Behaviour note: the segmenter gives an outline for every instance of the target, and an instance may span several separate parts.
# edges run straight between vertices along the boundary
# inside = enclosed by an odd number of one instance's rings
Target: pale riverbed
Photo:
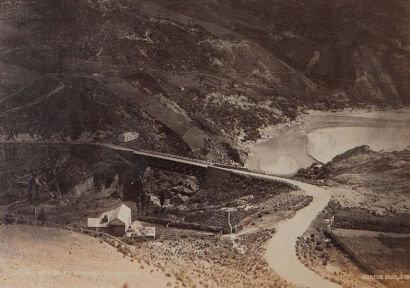
[[[301,125],[290,129],[280,137],[256,144],[251,148],[251,152],[247,160],[246,165],[249,169],[262,171],[268,173],[283,175],[293,174],[300,168],[305,168],[317,161],[325,163],[337,155],[357,146],[366,145],[376,151],[396,151],[405,149],[410,146],[410,110],[388,112],[371,112],[331,113],[324,115],[314,116]]]
[[[341,288],[341,286],[327,280],[309,269],[303,264],[299,260],[296,254],[296,244],[297,238],[303,234],[312,222],[328,203],[331,197],[331,193],[328,190],[308,184],[295,181],[288,182],[297,186],[313,197],[313,200],[310,205],[297,212],[293,218],[278,224],[277,231],[268,243],[265,256],[270,267],[284,279],[300,287],[322,288]]]

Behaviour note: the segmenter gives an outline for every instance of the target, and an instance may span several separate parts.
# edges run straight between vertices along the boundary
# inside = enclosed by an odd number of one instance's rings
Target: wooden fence
[[[121,240],[119,238],[108,234],[104,232],[97,231],[80,227],[74,227],[66,225],[45,221],[39,220],[34,220],[27,217],[17,217],[5,216],[4,218],[8,224],[20,224],[40,226],[46,227],[59,228],[64,229],[69,231],[81,233],[89,235],[93,237],[97,237],[103,240],[109,244],[115,247],[117,242],[123,245],[127,245],[128,244]]]

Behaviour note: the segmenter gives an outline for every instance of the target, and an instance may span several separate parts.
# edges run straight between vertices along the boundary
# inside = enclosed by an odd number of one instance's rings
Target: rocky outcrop
[[[150,210],[158,209],[162,207],[176,207],[184,203],[199,190],[199,183],[196,177],[164,170],[158,170],[149,166],[145,171],[141,180],[143,188],[143,192],[150,200]]]
[[[10,144],[0,144],[0,150],[5,151],[5,161],[0,164],[0,203],[9,204],[15,201],[25,200],[29,203],[36,204],[45,202],[63,204],[71,204],[83,198],[90,199],[113,197],[123,197],[123,180],[121,176],[127,171],[133,171],[137,176],[139,167],[130,164],[126,158],[111,150],[91,145],[49,144],[8,143]]]

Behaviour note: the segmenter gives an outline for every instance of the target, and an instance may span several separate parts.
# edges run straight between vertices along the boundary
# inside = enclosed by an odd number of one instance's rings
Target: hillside
[[[17,94],[0,99],[0,117],[2,125],[0,125],[0,136],[5,140],[19,139],[24,140],[34,140],[45,139],[57,141],[74,141],[78,140],[89,141],[102,140],[117,141],[118,134],[128,131],[137,131],[141,136],[132,145],[179,154],[187,154],[188,148],[178,136],[162,124],[143,112],[138,107],[129,105],[108,91],[93,78],[62,76],[58,77],[50,76],[35,81]]]
[[[361,146],[350,150],[333,158],[332,162],[319,166],[313,164],[310,168],[304,169],[300,169],[297,176],[310,179],[321,180],[333,186],[335,184],[353,189],[360,195],[354,202],[357,202],[355,206],[360,207],[365,207],[372,211],[383,214],[409,213],[410,201],[409,185],[410,173],[410,155],[409,150],[394,152],[377,152],[370,150],[368,146]],[[349,199],[348,193],[344,193],[346,199],[342,199],[342,201]]]
[[[377,152],[370,150],[368,146],[360,146],[350,150],[333,158],[331,162],[323,165],[319,168],[313,168],[312,177],[318,179],[331,179],[341,183],[352,184],[365,184],[377,192],[382,193],[383,189],[387,189],[391,192],[402,193],[407,193],[407,184],[401,180],[409,179],[410,173],[410,155],[409,150],[394,152]],[[390,186],[381,185],[387,181],[391,181]],[[302,174],[304,169],[298,173]],[[310,172],[312,170],[305,169]]]
[[[12,70],[1,82],[0,99],[36,79],[52,74],[101,75],[117,77],[133,85],[150,97],[162,98],[168,106],[187,118],[213,139],[221,137],[232,144],[240,140],[256,140],[259,136],[258,128],[294,118],[300,110],[305,108],[326,109],[375,105],[382,107],[395,107],[409,104],[410,66],[409,5],[405,0],[393,1],[296,1],[273,0],[251,1],[177,1],[110,1],[39,0],[23,2],[6,3],[0,14],[1,72]],[[86,81],[78,81],[74,90],[66,91],[67,95],[75,96],[83,89],[102,92],[96,87],[89,87]],[[91,130],[109,130],[112,126],[97,122]],[[68,105],[62,112],[83,114],[75,107]],[[124,115],[110,120],[121,127]],[[109,115],[102,110],[96,110],[93,118]],[[78,137],[76,128],[67,134],[73,138]],[[66,122],[78,127],[72,117]],[[95,99],[91,99],[87,106],[95,105]],[[40,91],[31,88],[32,93],[40,95]],[[51,111],[45,111],[44,117],[50,117]],[[215,146],[207,145],[204,149],[212,150]]]
[[[1,258],[0,267],[2,274],[8,276],[0,278],[0,285],[5,288],[12,287],[118,287],[164,287],[169,283],[177,282],[174,278],[166,277],[165,272],[139,260],[133,261],[106,243],[101,243],[96,239],[86,235],[57,229],[32,226],[6,226],[0,225],[0,238],[1,242],[0,251]]]
[[[15,201],[24,203],[28,206],[46,202],[56,205],[69,205],[75,203],[82,197],[88,199],[129,197],[122,187],[123,183],[133,181],[146,170],[143,163],[136,164],[130,159],[109,149],[101,148],[89,145],[49,144],[36,145],[24,144],[0,144],[0,205],[10,204]]]

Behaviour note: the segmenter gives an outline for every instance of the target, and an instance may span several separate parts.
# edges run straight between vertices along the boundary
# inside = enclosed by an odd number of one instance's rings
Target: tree
[[[161,191],[159,194],[160,201],[160,205],[163,206],[165,203],[165,195],[164,191]]]
[[[44,208],[42,207],[39,212],[37,219],[37,220],[42,221],[46,221],[46,213]]]

